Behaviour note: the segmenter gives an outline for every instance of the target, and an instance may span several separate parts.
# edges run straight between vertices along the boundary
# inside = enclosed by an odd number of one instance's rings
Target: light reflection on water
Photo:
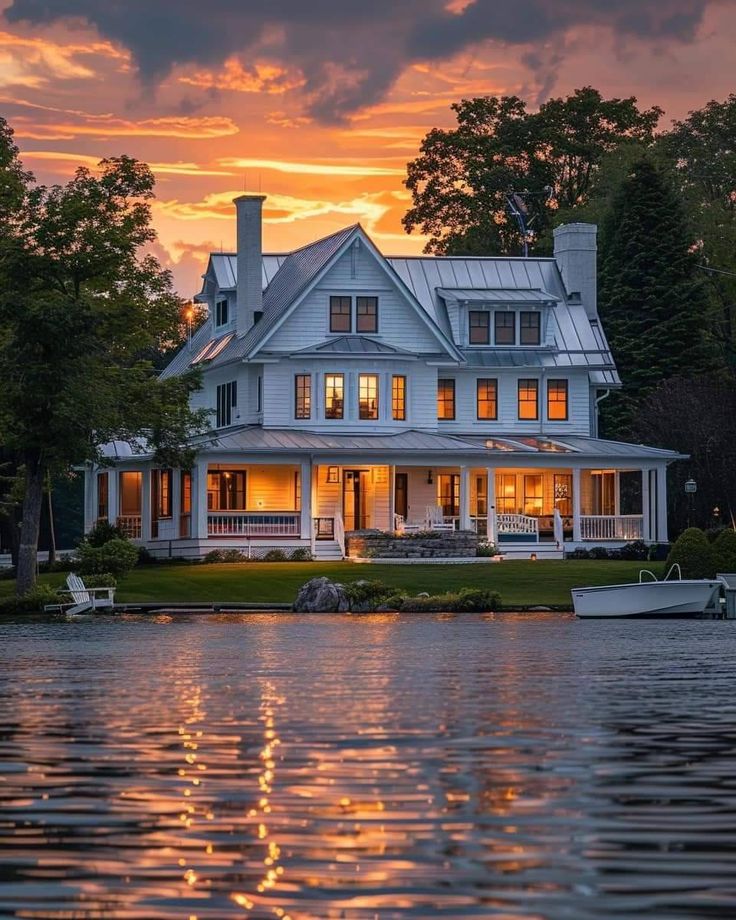
[[[36,918],[198,918],[344,918],[348,920],[447,917],[552,918],[712,918],[736,915],[736,622],[582,622],[560,615],[290,615],[248,614],[0,624],[0,916]]]

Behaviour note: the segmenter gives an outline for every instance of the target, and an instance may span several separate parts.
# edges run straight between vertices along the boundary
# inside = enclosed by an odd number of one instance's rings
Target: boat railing
[[[642,569],[639,573],[639,583],[645,583],[646,580],[650,580],[656,583],[658,580],[655,574],[649,570]],[[642,576],[649,576],[649,579],[646,579]]]
[[[676,580],[678,581],[682,580],[681,568],[679,563],[674,563],[667,572],[662,580],[663,581]],[[642,569],[639,573],[639,584],[643,583],[647,580],[643,576],[649,576],[649,580],[655,582],[659,581],[654,573],[650,570]],[[672,577],[674,572],[676,575],[676,579]]]
[[[680,581],[682,578],[681,568],[679,563],[674,563],[670,568],[666,574],[663,580],[665,581],[670,580],[672,575],[676,572],[676,580]]]

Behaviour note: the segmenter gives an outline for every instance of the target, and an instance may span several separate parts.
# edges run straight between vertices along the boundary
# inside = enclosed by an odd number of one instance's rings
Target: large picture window
[[[515,345],[516,341],[515,332],[516,313],[509,311],[496,311],[494,314],[494,340],[496,345]]]
[[[361,333],[377,333],[378,329],[378,298],[374,296],[358,296],[356,299],[356,332]]]
[[[402,375],[396,375],[392,377],[392,418],[396,421],[402,421],[406,419],[406,377]]]
[[[488,345],[490,341],[490,313],[487,311],[469,311],[469,344],[474,345]]]
[[[451,420],[455,419],[455,380],[450,378],[438,380],[437,409],[438,419],[445,420]]]
[[[480,420],[494,420],[498,418],[497,393],[497,380],[490,378],[479,378],[477,381],[477,418]]]
[[[297,374],[295,377],[295,419],[311,419],[311,375],[307,374]]]
[[[534,379],[520,379],[518,382],[518,418],[521,420],[538,420],[538,380]]]
[[[543,478],[541,474],[529,474],[524,476],[524,493],[523,514],[531,516],[541,516],[543,508]]]
[[[496,479],[496,504],[497,508],[500,513],[516,513],[517,509],[516,482],[516,474],[497,474]]]
[[[520,312],[520,345],[540,345],[540,312]]]
[[[547,416],[549,420],[568,420],[568,381],[564,379],[549,379],[547,385]]]
[[[379,416],[378,389],[378,376],[373,374],[359,374],[359,418],[362,420],[377,420]]]
[[[209,472],[207,479],[207,497],[208,511],[244,511],[246,507],[246,475],[245,471],[226,470]]]
[[[237,404],[237,384],[235,380],[227,383],[217,386],[216,427],[226,427],[232,425],[233,411]]]
[[[352,328],[351,320],[352,306],[352,298],[349,296],[330,296],[330,332],[351,332]]]
[[[325,419],[342,419],[344,414],[344,378],[343,374],[325,374]]]

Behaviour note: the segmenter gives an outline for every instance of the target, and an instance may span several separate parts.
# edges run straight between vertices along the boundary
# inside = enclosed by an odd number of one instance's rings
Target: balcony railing
[[[533,540],[538,540],[539,524],[537,517],[522,514],[500,513],[496,515],[497,525],[497,531],[499,535],[523,535],[528,536]]]
[[[128,539],[140,539],[142,535],[142,519],[140,515],[126,515],[117,517],[116,525]]]
[[[300,514],[284,512],[263,512],[257,513],[245,512],[208,513],[208,536],[235,536],[251,538],[281,536],[300,537]]]
[[[581,532],[581,539],[589,541],[626,540],[639,540],[643,538],[643,515],[615,515],[603,516],[585,515],[580,518]]]

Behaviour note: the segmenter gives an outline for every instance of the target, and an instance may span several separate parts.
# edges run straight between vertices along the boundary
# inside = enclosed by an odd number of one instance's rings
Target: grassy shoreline
[[[145,602],[198,603],[247,602],[261,604],[292,602],[300,586],[308,579],[324,575],[333,580],[347,582],[363,579],[375,579],[411,594],[422,592],[437,594],[466,587],[483,588],[499,591],[504,608],[539,606],[571,607],[570,591],[572,587],[637,581],[640,568],[649,568],[660,577],[663,567],[661,563],[628,562],[603,560],[531,561],[525,560],[462,565],[359,565],[345,562],[325,563],[257,563],[201,565],[156,565],[140,567],[119,581],[116,600],[122,603]],[[60,587],[66,578],[65,572],[41,576],[41,581]],[[0,599],[12,595],[15,586],[13,581],[0,579]]]

